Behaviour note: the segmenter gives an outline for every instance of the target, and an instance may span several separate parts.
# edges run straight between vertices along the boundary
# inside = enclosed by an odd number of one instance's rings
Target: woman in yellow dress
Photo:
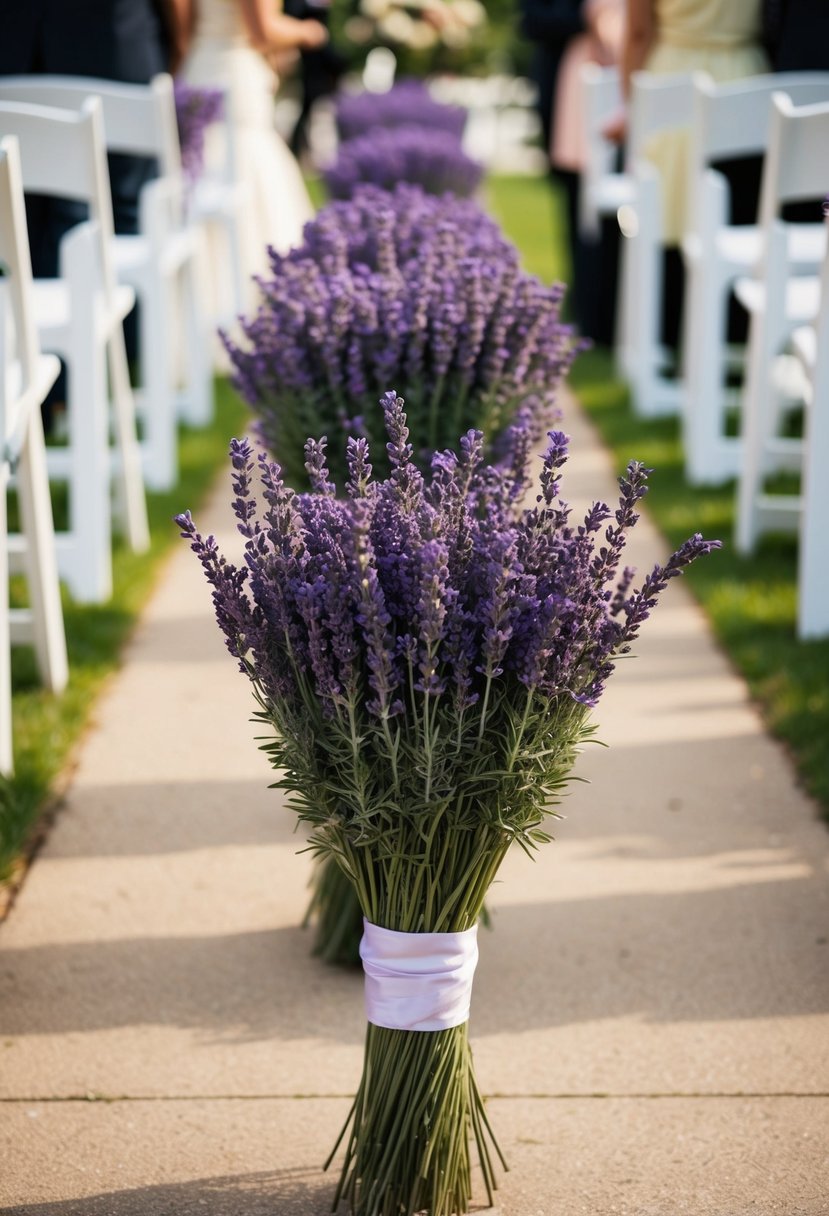
[[[623,88],[627,94],[631,74],[639,69],[662,75],[699,71],[707,73],[716,83],[724,83],[769,71],[769,65],[761,43],[761,0],[628,0],[627,32],[622,57]],[[661,174],[664,205],[664,230],[668,244],[678,244],[684,232],[687,196],[687,135],[683,132],[670,132],[655,139],[647,157],[656,164]]]

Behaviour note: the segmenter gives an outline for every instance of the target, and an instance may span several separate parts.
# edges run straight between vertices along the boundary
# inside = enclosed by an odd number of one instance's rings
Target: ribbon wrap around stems
[[[438,1031],[464,1024],[469,1018],[473,977],[478,958],[477,925],[463,932],[410,933],[388,930],[363,919],[364,932],[359,949],[365,975],[365,1001],[367,1020],[375,1026],[412,1031]]]

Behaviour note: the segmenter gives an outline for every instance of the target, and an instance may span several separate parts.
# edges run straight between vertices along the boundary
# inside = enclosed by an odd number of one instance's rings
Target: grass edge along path
[[[210,425],[201,429],[180,427],[179,481],[171,491],[147,494],[152,545],[146,553],[134,554],[118,541],[113,554],[114,596],[103,605],[76,605],[62,588],[70,674],[67,689],[56,697],[41,688],[31,647],[14,648],[12,655],[13,704],[12,709],[15,772],[12,778],[0,778],[0,920],[30,857],[36,850],[57,804],[74,755],[106,679],[119,667],[122,651],[154,587],[163,563],[178,538],[172,516],[187,507],[198,508],[225,462],[230,437],[244,433],[249,412],[225,378],[216,378],[216,412]]]
[[[793,535],[766,536],[753,556],[743,558],[734,550],[735,485],[690,488],[684,477],[678,419],[639,419],[633,412],[627,387],[617,377],[610,352],[597,348],[578,357],[568,382],[613,455],[619,473],[630,459],[639,459],[654,469],[646,504],[648,512],[672,548],[695,530],[723,540],[725,546],[711,561],[695,565],[686,572],[686,582],[707,615],[718,642],[746,682],[768,728],[786,746],[805,789],[821,804],[824,816],[829,822],[829,639],[799,642],[796,636],[797,577],[797,540]],[[488,180],[489,208],[521,252],[526,269],[545,280],[567,275],[561,200],[555,198],[548,179],[512,176]]]
[[[821,804],[823,815],[829,822],[829,639],[799,641],[796,636],[797,592],[797,540],[795,535],[768,535],[749,558],[737,554],[733,542],[736,494],[734,481],[715,487],[690,487],[685,480],[678,419],[641,420],[633,412],[627,387],[615,378],[611,353],[596,349],[580,358],[570,377],[573,390],[610,449],[619,473],[633,456],[654,468],[646,507],[670,546],[695,530],[723,539],[723,549],[707,570],[689,570],[688,585],[707,614],[717,640],[745,680],[769,730],[787,747],[805,789]]]

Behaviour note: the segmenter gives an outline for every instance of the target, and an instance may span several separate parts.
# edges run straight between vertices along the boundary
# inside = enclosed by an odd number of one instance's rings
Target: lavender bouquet
[[[434,99],[421,81],[411,79],[401,81],[386,92],[339,93],[335,105],[335,121],[340,141],[348,141],[379,128],[395,128],[410,126],[446,132],[461,141],[466,121],[466,110],[460,106],[442,103]]]
[[[262,302],[254,317],[242,321],[243,340],[239,345],[224,337],[234,367],[236,386],[256,412],[259,438],[281,462],[292,485],[302,486],[307,478],[300,454],[307,434],[366,436],[386,471],[382,414],[373,404],[389,383],[398,383],[405,394],[416,459],[427,467],[432,452],[454,442],[457,435],[474,426],[495,449],[518,409],[531,401],[539,422],[539,439],[550,420],[554,393],[576,350],[570,329],[560,321],[562,288],[547,286],[521,271],[516,250],[504,239],[495,223],[469,201],[431,197],[415,186],[399,185],[390,193],[363,186],[351,201],[329,204],[305,228],[304,245],[284,256],[271,252],[272,277],[260,282]],[[340,443],[331,454],[334,477],[343,485],[347,475]]]
[[[412,125],[386,129],[376,129],[341,144],[335,161],[321,172],[331,198],[348,199],[359,185],[367,183],[389,190],[400,182],[416,183],[430,194],[450,193],[461,198],[471,197],[478,188],[483,176],[483,166],[465,153],[454,133]]]
[[[204,146],[206,129],[212,124],[222,119],[224,115],[224,90],[191,85],[177,78],[174,82],[174,92],[177,122],[183,172],[191,190],[204,172]]]
[[[669,580],[715,544],[695,535],[633,590],[631,569],[619,570],[627,533],[636,521],[648,470],[631,463],[615,511],[598,502],[577,525],[558,492],[567,436],[551,431],[534,506],[521,507],[529,484],[530,431],[523,416],[509,428],[509,459],[498,466],[484,464],[481,432],[468,431],[457,450],[435,453],[428,481],[414,463],[402,400],[390,392],[383,397],[390,475],[374,482],[365,439],[348,438],[346,498],[339,500],[326,463],[326,439],[308,440],[305,449],[311,492],[298,495],[285,485],[281,469],[242,441],[231,442],[236,517],[245,542],[245,565],[238,569],[219,553],[214,538],[200,536],[188,512],[176,520],[203,566],[226,645],[254,686],[258,720],[272,733],[263,745],[317,853],[335,858],[357,889],[363,911],[368,1026],[363,1077],[345,1130],[345,1159],[333,1206],[345,1196],[355,1216],[450,1216],[467,1211],[470,1199],[470,1136],[474,1137],[490,1202],[495,1184],[491,1132],[472,1066],[467,1027],[476,923],[488,888],[511,845],[530,853],[550,839],[547,828],[580,745],[594,731],[589,718],[619,655],[626,652]],[[252,492],[256,464],[264,502],[260,515]]]

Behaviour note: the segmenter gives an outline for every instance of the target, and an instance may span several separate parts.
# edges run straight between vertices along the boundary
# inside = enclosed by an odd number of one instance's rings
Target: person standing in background
[[[99,78],[131,83],[147,84],[157,73],[165,71],[178,53],[178,30],[174,14],[165,8],[166,0],[0,0],[0,75],[51,74]],[[66,232],[86,218],[86,207],[77,202],[27,193],[26,209],[33,273],[36,278],[57,277],[59,244]],[[130,235],[138,231],[138,199],[144,184],[156,174],[155,164],[146,158],[111,153],[108,158],[115,232]],[[50,430],[53,409],[65,396],[65,382],[63,373],[50,393],[44,406],[44,425]],[[134,313],[126,320],[125,331],[129,355],[134,358],[136,343]]]
[[[564,196],[568,246],[573,277],[567,303],[581,334],[605,343],[612,341],[613,319],[615,240],[586,241],[579,232],[579,193],[582,156],[580,63],[591,59],[609,63],[615,55],[606,36],[608,9],[616,7],[614,0],[592,0],[521,0],[521,33],[535,45],[534,77],[538,90],[538,109],[545,147],[550,156],[550,175]]]
[[[289,140],[290,150],[299,161],[308,150],[308,131],[314,106],[321,99],[335,92],[339,81],[346,70],[347,60],[329,41],[317,48],[303,48],[300,52],[300,70],[301,100],[300,111]],[[300,20],[314,20],[328,27],[332,0],[285,0],[285,13]]]
[[[188,32],[188,51],[180,72],[188,84],[225,89],[240,177],[250,188],[250,205],[245,229],[247,270],[250,275],[267,271],[267,245],[284,252],[301,242],[303,225],[314,213],[298,164],[274,125],[274,95],[279,80],[271,63],[278,54],[322,47],[328,38],[325,26],[317,20],[299,20],[286,14],[268,0],[177,0],[179,19]],[[208,134],[206,152],[208,163],[216,150]]]
[[[552,109],[552,125],[549,149],[551,166],[555,175],[570,174],[575,186],[568,197],[568,220],[571,230],[571,245],[574,251],[574,292],[577,298],[579,325],[582,334],[609,347],[614,340],[619,230],[615,215],[602,217],[600,231],[595,237],[585,237],[580,230],[579,198],[587,157],[584,89],[581,69],[590,62],[606,68],[618,66],[623,40],[625,9],[624,0],[587,0],[581,7],[586,31],[570,40],[563,54],[558,73]]]
[[[762,44],[761,0],[627,0],[627,25],[622,57],[622,85],[625,96],[629,95],[631,75],[638,69],[664,75],[697,71],[706,72],[716,84],[733,81],[769,71],[768,60]],[[662,184],[663,226],[666,237],[663,340],[674,351],[679,347],[684,289],[684,268],[679,247],[685,228],[685,210],[688,199],[687,164],[688,135],[686,131],[669,131],[654,138],[647,151],[648,158],[657,166]],[[739,224],[755,221],[762,165],[760,158],[744,158],[715,166],[728,178],[731,198],[731,222]],[[729,322],[730,340],[744,340],[745,317],[732,308]],[[605,133],[621,140],[624,135],[624,118],[613,131],[609,127]]]

